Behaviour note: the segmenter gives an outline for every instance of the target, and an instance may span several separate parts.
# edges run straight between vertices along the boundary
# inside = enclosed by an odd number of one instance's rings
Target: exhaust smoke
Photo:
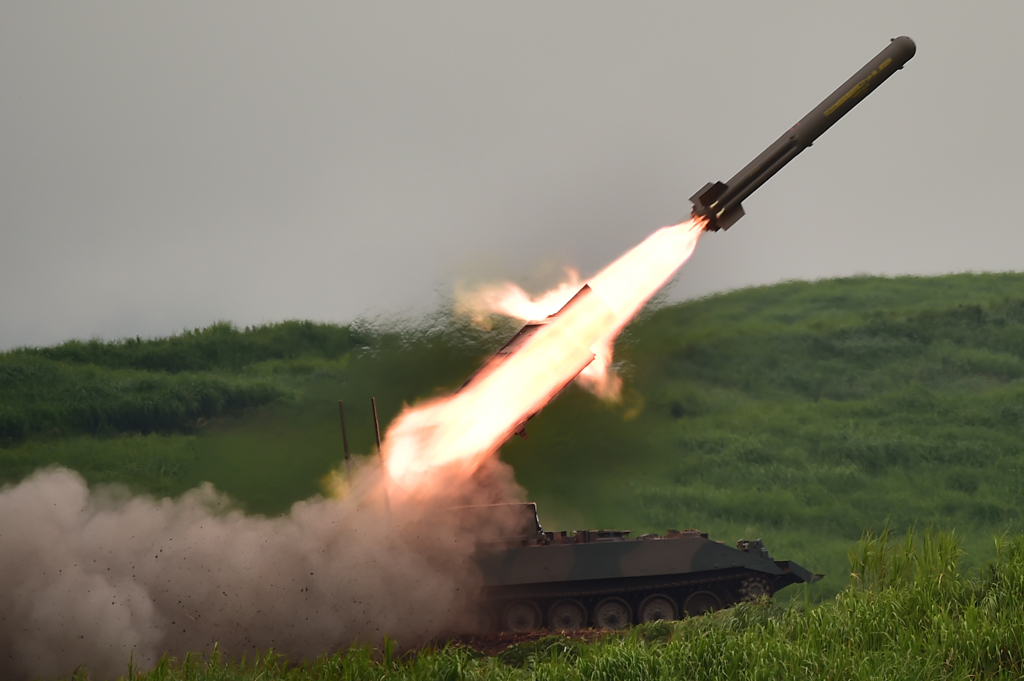
[[[378,644],[386,633],[403,647],[416,646],[447,633],[472,629],[479,576],[470,556],[478,541],[504,530],[500,527],[474,527],[469,535],[438,507],[494,503],[522,499],[508,467],[496,461],[460,486],[457,494],[442,495],[429,505],[391,502],[390,514],[380,502],[380,469],[372,460],[355,473],[351,492],[343,499],[316,498],[295,504],[286,517],[245,516],[208,483],[174,500],[131,495],[122,487],[107,487],[91,491],[78,474],[63,468],[39,471],[17,485],[0,491],[0,678],[66,677],[82,664],[100,679],[125,675],[130,657],[139,668],[151,668],[164,653],[180,657],[189,651],[211,651],[214,643],[231,656],[273,649],[294,659],[311,658],[357,641]]]

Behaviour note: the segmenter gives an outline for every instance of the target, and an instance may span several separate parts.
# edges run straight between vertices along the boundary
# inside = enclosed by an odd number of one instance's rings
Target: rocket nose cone
[[[916,44],[909,36],[900,36],[891,40],[892,43],[899,43],[904,62],[908,60],[914,56],[916,52]]]

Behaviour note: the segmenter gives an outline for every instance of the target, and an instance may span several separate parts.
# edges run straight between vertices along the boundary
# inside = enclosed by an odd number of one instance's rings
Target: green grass
[[[306,322],[286,322],[240,330],[224,322],[171,337],[146,340],[136,338],[113,342],[71,341],[49,348],[20,348],[0,355],[0,443],[10,443],[40,435],[84,433],[106,435],[122,432],[189,432],[198,422],[293,396],[287,378],[316,372],[316,362],[344,361],[353,348],[362,347],[360,333],[349,328]]]
[[[282,323],[237,329],[228,322],[219,322],[203,329],[187,330],[176,336],[144,340],[139,337],[113,342],[72,340],[50,348],[22,348],[11,354],[39,356],[60,362],[173,373],[209,370],[239,370],[258,362],[277,359],[291,359],[308,356],[335,359],[366,343],[366,336],[357,328],[302,321],[288,321]]]
[[[209,372],[187,372],[172,374],[81,365],[33,356],[9,354],[0,358],[0,441],[13,442],[35,435],[88,434],[107,435],[128,432],[188,432],[202,419],[207,419],[274,401],[289,394],[284,387],[264,380],[230,376]]]
[[[106,439],[84,436],[29,441],[20,446],[0,451],[0,455],[5,475],[12,480],[19,480],[44,465],[63,466],[78,471],[93,484],[127,484],[137,492],[143,492],[159,496],[175,496],[195,485],[188,473],[196,464],[200,451],[196,437],[181,435],[136,435]]]

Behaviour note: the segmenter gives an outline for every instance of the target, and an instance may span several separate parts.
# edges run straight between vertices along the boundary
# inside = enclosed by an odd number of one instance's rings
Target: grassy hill
[[[572,386],[528,425],[529,439],[512,441],[502,450],[550,529],[617,527],[638,531],[698,527],[725,542],[761,536],[774,554],[830,575],[811,597],[833,595],[848,582],[847,551],[867,528],[929,526],[956,531],[971,563],[993,555],[992,535],[1021,531],[1024,485],[1024,274],[883,279],[866,277],[755,288],[647,311],[620,339],[617,353],[625,379],[624,402],[610,407]],[[369,396],[376,395],[384,424],[407,403],[454,389],[515,330],[506,323],[487,333],[439,315],[406,327],[336,326],[297,321],[240,330],[224,323],[165,339],[71,342],[48,348],[21,348],[0,355],[0,481],[15,482],[39,466],[59,463],[79,470],[91,482],[119,481],[151,494],[177,494],[207,479],[255,512],[276,513],[319,490],[319,479],[342,461],[336,401],[345,398],[355,451],[373,451]]]

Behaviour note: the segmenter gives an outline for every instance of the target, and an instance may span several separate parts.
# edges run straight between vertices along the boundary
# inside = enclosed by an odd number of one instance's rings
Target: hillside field
[[[931,278],[859,278],[780,284],[649,309],[624,332],[615,351],[625,386],[622,403],[605,404],[573,385],[527,425],[528,439],[515,438],[501,450],[531,500],[537,501],[545,529],[616,528],[641,532],[696,527],[725,542],[762,537],[775,558],[793,560],[828,577],[810,588],[790,587],[795,602],[835,602],[850,582],[850,553],[866,531],[952,532],[967,571],[995,558],[997,536],[1022,534],[1024,479],[1024,274],[967,274]],[[119,482],[142,494],[177,495],[208,479],[251,513],[276,514],[321,490],[321,479],[342,462],[337,400],[344,399],[354,452],[373,453],[369,397],[376,396],[384,426],[405,404],[452,391],[517,328],[501,319],[487,332],[442,313],[405,325],[285,323],[242,329],[220,323],[167,338],[69,342],[46,348],[21,348],[0,354],[0,482],[14,484],[39,467],[62,464],[81,472],[91,484]]]

